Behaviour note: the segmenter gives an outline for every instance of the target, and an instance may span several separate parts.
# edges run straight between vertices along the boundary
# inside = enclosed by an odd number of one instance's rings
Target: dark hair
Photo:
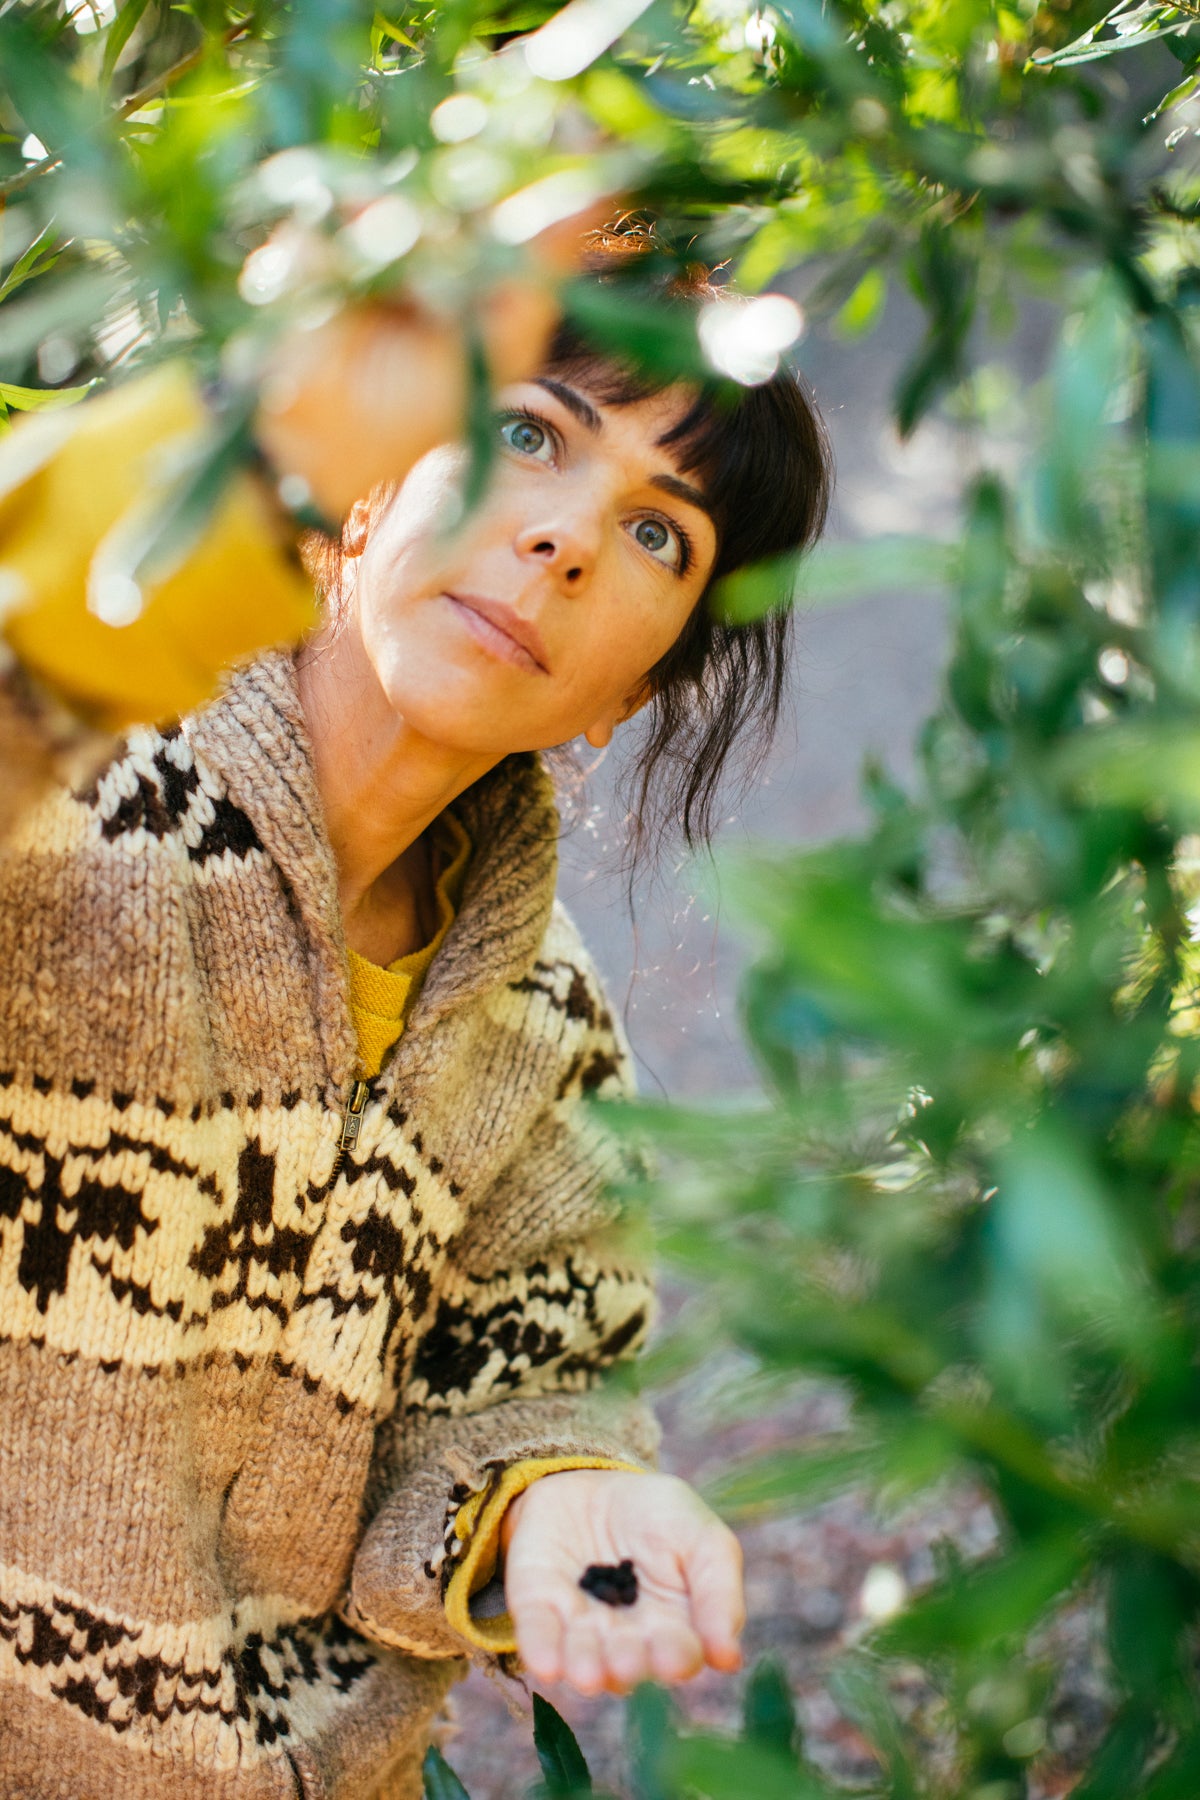
[[[745,624],[728,623],[713,612],[712,597],[719,580],[750,564],[812,546],[824,526],[832,484],[832,461],[822,422],[797,372],[783,363],[768,382],[743,388],[727,381],[686,378],[693,397],[687,411],[658,441],[700,485],[713,510],[718,550],[710,578],[678,640],[652,669],[640,743],[627,780],[634,857],[678,827],[690,848],[712,839],[718,793],[735,741],[743,752],[741,783],[749,785],[773,739],[786,686],[792,630],[789,595],[764,617]],[[569,317],[559,326],[545,369],[579,383],[600,405],[625,406],[681,383],[679,373],[650,373],[591,341]],[[583,272],[601,282],[636,275],[657,249],[653,232],[639,220],[628,220],[590,236]],[[695,310],[713,302],[737,303],[694,266],[651,282],[661,301]],[[341,544],[314,534],[305,545],[305,560],[327,600],[336,608],[340,595]],[[371,495],[373,513],[391,498],[391,485]]]
[[[690,847],[710,842],[719,790],[735,741],[743,752],[741,785],[750,783],[773,739],[786,686],[792,635],[790,595],[781,592],[779,605],[756,621],[736,625],[720,618],[711,604],[719,580],[748,565],[812,547],[824,527],[832,486],[832,459],[824,427],[797,371],[783,364],[767,382],[749,388],[709,379],[694,385],[694,397],[686,413],[658,441],[700,485],[712,507],[717,531],[717,555],[708,583],[680,637],[648,675],[652,692],[638,750],[627,780],[634,855],[677,827]],[[560,327],[547,359],[547,371],[575,381],[603,406],[628,405],[677,383],[677,374],[657,376],[632,366],[588,340],[570,319]],[[653,233],[638,223],[594,234],[584,272],[602,281],[623,275],[653,246]],[[671,276],[659,295],[670,304],[695,310],[712,303],[737,304],[727,292],[714,286],[708,273],[693,267]]]

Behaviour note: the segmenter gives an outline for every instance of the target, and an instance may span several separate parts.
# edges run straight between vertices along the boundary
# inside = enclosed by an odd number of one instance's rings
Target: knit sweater
[[[415,1800],[429,1720],[469,1647],[442,1605],[473,1496],[528,1459],[595,1456],[645,1465],[655,1431],[638,1402],[597,1388],[602,1370],[637,1347],[650,1300],[641,1248],[607,1192],[619,1159],[585,1102],[627,1090],[629,1057],[574,929],[554,899],[556,818],[547,779],[534,758],[511,758],[455,804],[474,849],[460,908],[390,1062],[369,1085],[356,1142],[339,1149],[356,1057],[335,880],[289,655],[274,652],[236,675],[222,698],[178,727],[137,730],[93,779],[11,816],[0,866],[0,1791],[7,1800],[259,1800],[259,1796]],[[10,671],[0,682],[0,757],[10,750],[7,813],[73,750],[73,729]]]

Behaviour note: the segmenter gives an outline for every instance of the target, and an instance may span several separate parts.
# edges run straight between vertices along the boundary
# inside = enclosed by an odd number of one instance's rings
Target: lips
[[[464,624],[485,648],[520,667],[530,668],[542,673],[549,673],[545,647],[536,626],[504,602],[469,593],[447,592],[445,597],[459,614]]]

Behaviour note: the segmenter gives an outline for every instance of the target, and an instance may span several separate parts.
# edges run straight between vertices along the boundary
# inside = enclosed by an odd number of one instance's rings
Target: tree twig
[[[200,64],[206,55],[207,45],[201,44],[127,98],[114,110],[113,118],[118,121],[126,119],[156,98],[175,82]],[[21,191],[40,177],[62,166],[65,153],[52,153],[15,175],[0,183],[0,206],[12,195]],[[223,43],[227,47],[245,35],[250,27],[243,21],[223,34]]]

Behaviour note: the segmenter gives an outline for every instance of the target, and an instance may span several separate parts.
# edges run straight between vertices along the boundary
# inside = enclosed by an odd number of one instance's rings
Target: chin
[[[417,735],[448,750],[474,757],[487,757],[497,761],[507,754],[542,747],[513,728],[523,713],[519,703],[488,671],[458,666],[441,658],[427,659],[407,655],[377,670],[390,711]]]

